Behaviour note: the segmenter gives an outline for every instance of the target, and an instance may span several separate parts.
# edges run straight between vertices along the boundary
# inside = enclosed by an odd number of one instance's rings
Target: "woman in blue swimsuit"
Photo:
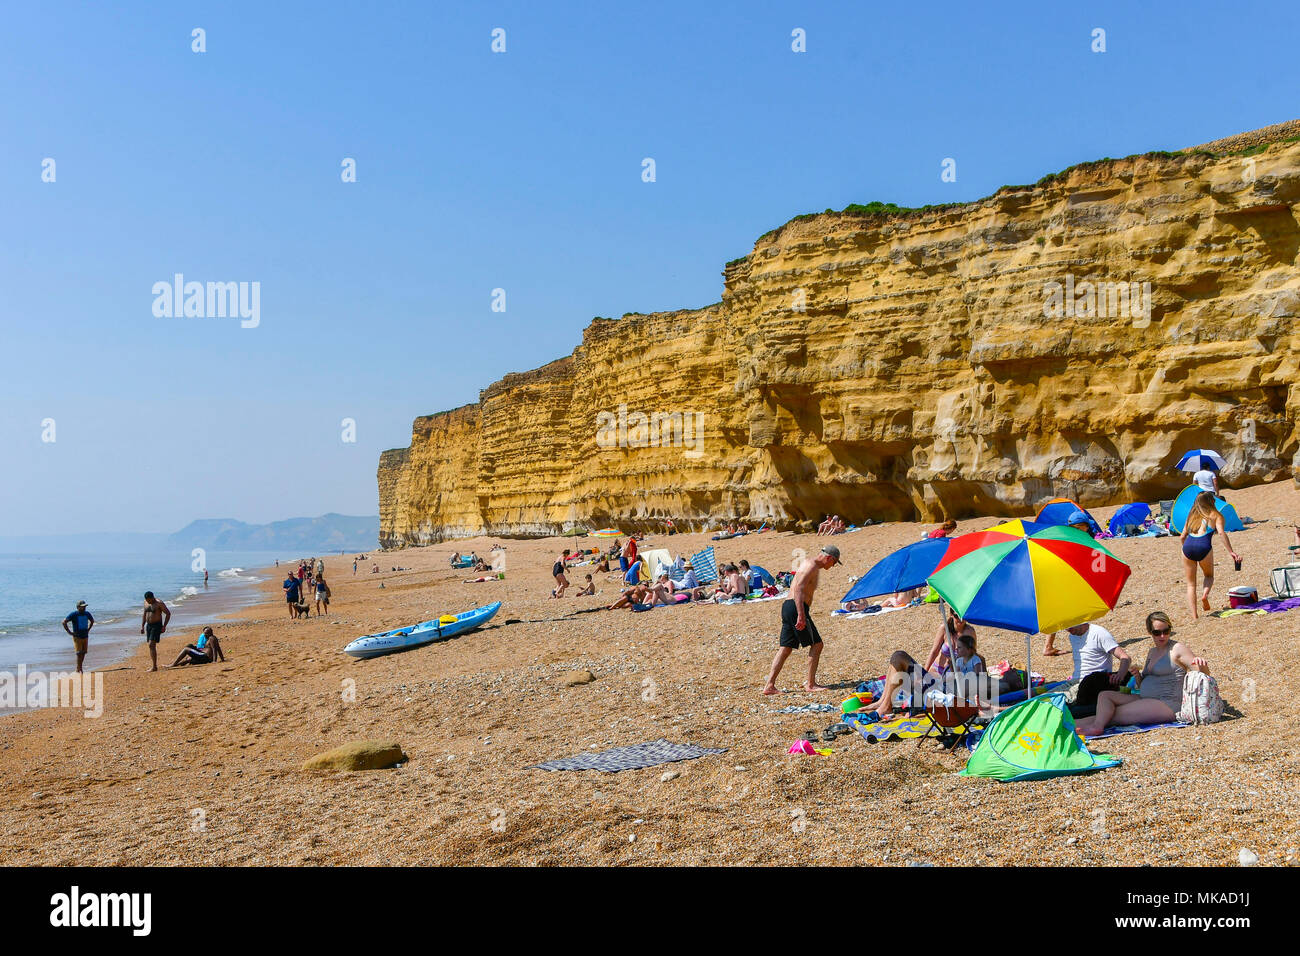
[[[1233,549],[1225,527],[1223,515],[1217,510],[1215,494],[1206,492],[1197,495],[1190,513],[1186,519],[1181,537],[1188,601],[1193,618],[1198,618],[1200,610],[1211,611],[1209,596],[1214,581],[1214,564],[1212,538],[1216,531],[1223,535],[1224,543],[1234,561],[1239,561],[1239,556]],[[1197,599],[1196,574],[1198,566],[1203,576],[1199,607]]]

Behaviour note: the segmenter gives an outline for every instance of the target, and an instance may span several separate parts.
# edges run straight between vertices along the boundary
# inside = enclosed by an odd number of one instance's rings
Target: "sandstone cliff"
[[[383,452],[379,469],[381,543],[388,547],[477,534],[553,534],[571,526],[657,527],[663,515],[694,529],[735,517],[787,527],[833,512],[853,521],[1025,514],[1044,498],[1065,494],[1089,505],[1170,497],[1186,482],[1171,466],[1187,447],[1216,447],[1229,461],[1222,478],[1230,488],[1292,474],[1297,451],[1297,350],[1300,148],[1294,121],[1177,154],[1152,154],[1091,163],[967,204],[902,211],[864,207],[797,218],[759,239],[750,255],[726,265],[722,302],[702,309],[594,321],[571,356],[491,384],[475,405],[416,419],[410,448]]]

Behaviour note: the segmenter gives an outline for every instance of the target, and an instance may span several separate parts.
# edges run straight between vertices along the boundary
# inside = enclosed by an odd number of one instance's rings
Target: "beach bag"
[[[1300,565],[1290,565],[1273,569],[1271,573],[1270,584],[1275,594],[1281,598],[1300,597]]]
[[[1184,677],[1182,706],[1176,717],[1179,722],[1197,725],[1218,722],[1222,718],[1224,710],[1224,702],[1219,692],[1217,681],[1212,677],[1199,671],[1188,671]]]

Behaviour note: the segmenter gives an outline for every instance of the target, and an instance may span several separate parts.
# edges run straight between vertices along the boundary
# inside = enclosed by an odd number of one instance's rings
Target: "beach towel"
[[[934,725],[925,713],[914,716],[897,716],[887,721],[882,722],[876,719],[874,712],[865,714],[859,712],[843,714],[842,721],[858,731],[867,741],[876,742],[894,739],[915,739],[926,735]]]
[[[661,738],[655,741],[631,746],[614,748],[597,753],[582,754],[572,757],[532,765],[527,769],[542,769],[548,771],[571,770],[595,770],[607,773],[652,767],[668,763],[694,759],[704,756],[726,753],[726,748],[717,749],[705,748],[687,744],[676,744]]]
[[[853,619],[872,616],[897,611],[905,610],[916,605],[910,604],[899,607],[884,607],[877,605],[873,605],[869,609],[852,612],[842,609],[838,609],[831,612],[833,616],[842,616],[848,619]]]
[[[1282,599],[1276,598],[1267,598],[1256,603],[1243,605],[1236,608],[1214,612],[1209,616],[1220,617],[1230,617],[1242,614],[1277,613],[1284,612],[1300,606],[1300,597]]]
[[[1170,722],[1143,724],[1117,725],[1106,727],[1102,733],[1085,737],[1088,741],[1129,734],[1137,734],[1165,728],[1180,728],[1190,726],[1186,723],[1175,721]]]
[[[718,576],[714,547],[710,546],[692,556],[691,563],[698,579],[701,584],[717,582]]]

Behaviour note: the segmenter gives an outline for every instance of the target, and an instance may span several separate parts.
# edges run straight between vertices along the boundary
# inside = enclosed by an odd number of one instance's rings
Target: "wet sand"
[[[618,596],[616,575],[597,575],[597,597],[550,600],[550,567],[566,540],[507,541],[506,581],[467,585],[447,564],[453,550],[489,552],[488,538],[373,555],[384,574],[351,573],[351,560],[325,559],[335,598],[330,616],[290,621],[274,572],[264,585],[267,601],[216,627],[229,661],[148,674],[145,652],[107,671],[104,716],[46,710],[0,718],[0,860],[7,864],[832,864],[891,863],[1235,865],[1243,847],[1270,865],[1300,860],[1300,746],[1293,731],[1300,612],[1189,621],[1177,539],[1121,539],[1107,545],[1135,569],[1118,608],[1102,621],[1140,664],[1147,651],[1144,616],[1159,607],[1171,613],[1180,638],[1209,660],[1235,718],[1210,726],[1114,738],[1092,748],[1125,758],[1124,766],[1088,776],[1009,784],[955,777],[963,762],[931,741],[871,744],[856,736],[838,738],[829,757],[789,756],[785,750],[803,731],[827,727],[832,714],[777,715],[776,709],[815,701],[837,704],[858,681],[879,674],[895,647],[923,656],[939,623],[933,606],[851,621],[830,617],[854,575],[932,527],[897,522],[835,537],[846,564],[823,573],[813,613],[826,644],[820,677],[830,692],[802,692],[806,654],[792,654],[774,699],[758,693],[777,645],[779,602],[572,614]],[[1252,584],[1268,595],[1268,569],[1285,563],[1300,495],[1290,482],[1227,493],[1242,514],[1263,522],[1232,536],[1246,566],[1238,573],[1217,541],[1216,608],[1232,584]],[[500,599],[507,603],[489,627],[408,653],[359,662],[340,653],[353,637]],[[724,755],[616,774],[529,771],[531,763],[660,738],[729,749]],[[411,758],[402,768],[358,773],[303,772],[300,764],[313,754],[358,738],[395,739]],[[789,566],[792,550],[822,545],[817,536],[768,533],[716,543],[719,562],[745,557],[774,571]],[[1025,662],[1024,636],[980,627],[980,652],[988,661]],[[1070,675],[1070,656],[1043,658],[1038,638],[1032,666],[1052,680]],[[688,554],[709,543],[707,535],[677,535],[643,543]],[[167,634],[159,658],[170,663],[193,632]],[[586,669],[596,680],[565,687],[565,673]],[[960,522],[959,533],[990,525],[982,519]]]

